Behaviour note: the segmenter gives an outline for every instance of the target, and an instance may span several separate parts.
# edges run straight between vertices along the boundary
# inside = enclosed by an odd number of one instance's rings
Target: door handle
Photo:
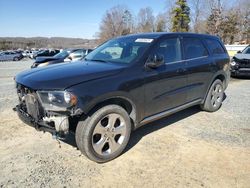
[[[179,73],[183,73],[187,71],[187,69],[185,68],[179,68],[179,70],[178,68],[176,72]]]

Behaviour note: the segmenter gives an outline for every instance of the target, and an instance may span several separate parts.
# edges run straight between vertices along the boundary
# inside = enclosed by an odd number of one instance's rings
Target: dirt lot
[[[16,102],[16,98],[14,86],[13,77],[16,73],[27,68],[32,64],[29,60],[25,62],[0,62],[0,187],[122,187],[246,187],[250,187],[250,80],[244,79],[236,79],[232,80],[226,92],[227,97],[224,102],[223,106],[217,113],[208,113],[200,111],[197,107],[190,108],[164,119],[142,127],[133,133],[128,148],[120,157],[106,164],[97,164],[85,158],[75,146],[73,138],[69,143],[61,142],[61,147],[55,139],[54,141],[49,133],[38,132],[22,123],[12,109]]]

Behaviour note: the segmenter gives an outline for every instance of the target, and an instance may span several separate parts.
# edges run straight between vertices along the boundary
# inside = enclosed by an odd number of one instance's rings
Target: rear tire
[[[215,112],[216,111],[221,107],[224,95],[224,93],[223,84],[221,80],[217,79],[216,79],[211,86],[209,90],[205,100],[204,103],[200,105],[201,109],[205,111],[211,112]]]
[[[77,145],[81,152],[91,160],[99,163],[103,163],[111,160],[115,158],[121,154],[125,148],[129,140],[131,131],[131,123],[130,118],[127,112],[121,107],[117,105],[108,105],[98,110],[88,118],[79,122],[76,129],[76,141]]]

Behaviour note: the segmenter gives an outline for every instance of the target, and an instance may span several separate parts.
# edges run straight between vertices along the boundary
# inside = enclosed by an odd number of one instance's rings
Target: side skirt
[[[195,100],[191,102],[185,104],[169,110],[164,111],[154,115],[148,117],[144,119],[140,122],[138,127],[142,126],[143,125],[147,124],[153,121],[158,120],[162,118],[170,115],[179,111],[183,110],[192,106],[197,105],[202,103],[202,99],[199,99]]]

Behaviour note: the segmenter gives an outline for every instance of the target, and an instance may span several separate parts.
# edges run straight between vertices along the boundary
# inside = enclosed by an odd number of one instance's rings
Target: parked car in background
[[[59,53],[61,51],[56,49],[54,50],[44,50],[37,53],[33,55],[33,58],[41,57],[42,56],[51,57]]]
[[[22,59],[23,57],[23,56],[21,53],[17,53],[12,51],[3,51],[5,52],[1,52],[0,55],[0,61],[18,61]]]
[[[17,53],[21,53],[22,55],[23,51],[24,50],[14,50],[13,52]]]
[[[32,51],[30,50],[26,50],[22,52],[23,57],[30,57],[30,56],[32,53]]]
[[[81,49],[76,48],[72,48],[70,49],[66,49],[64,50],[52,57],[37,57],[35,61],[31,67],[32,68],[45,66],[53,64],[61,63],[66,62],[71,62],[83,59],[86,55],[92,51],[91,49],[85,49],[81,48]]]
[[[192,106],[199,105],[203,111],[214,112],[219,110],[223,102],[224,92],[228,85],[230,77],[230,58],[221,40],[216,36],[187,33],[148,33],[146,34],[128,35],[110,40],[98,47],[92,52],[86,56],[85,61],[81,61],[37,69],[31,69],[18,74],[15,78],[19,103],[15,108],[21,120],[25,123],[32,126],[38,130],[47,131],[53,134],[62,136],[71,132],[75,133],[76,143],[81,152],[90,159],[97,162],[107,162],[121,154],[129,141],[131,132],[141,126]]]
[[[231,63],[231,75],[236,77],[239,76],[250,76],[250,45],[249,45],[243,50],[238,52],[232,59],[230,65]]]
[[[37,54],[39,51],[37,50],[26,50],[22,52],[22,55],[25,57],[33,59],[35,54]],[[41,52],[42,51],[40,51],[40,52]]]

